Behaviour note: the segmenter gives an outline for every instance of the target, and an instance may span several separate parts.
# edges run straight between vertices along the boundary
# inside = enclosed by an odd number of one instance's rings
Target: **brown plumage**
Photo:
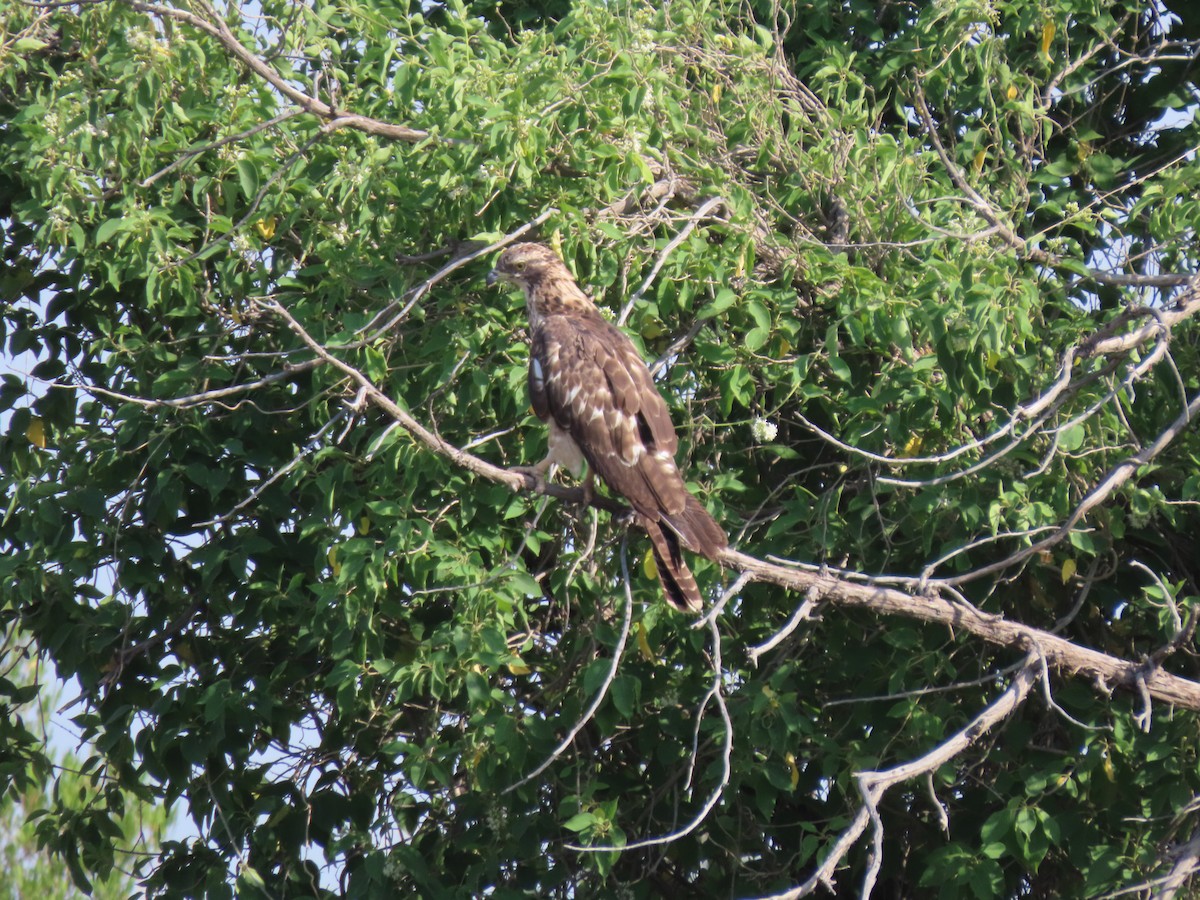
[[[665,402],[657,391],[650,372],[629,338],[603,317],[556,254],[543,244],[521,243],[504,250],[487,281],[505,280],[520,287],[525,295],[531,330],[529,390],[534,413],[550,425],[549,453],[533,470],[543,475],[555,463],[581,475],[584,460],[614,493],[626,499],[635,510],[638,523],[649,534],[659,578],[668,601],[680,611],[697,612],[702,606],[700,591],[682,556],[681,546],[713,560],[728,545],[726,534],[688,490],[674,460],[678,442]]]

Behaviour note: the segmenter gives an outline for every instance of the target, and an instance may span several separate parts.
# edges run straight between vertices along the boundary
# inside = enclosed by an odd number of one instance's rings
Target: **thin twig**
[[[725,607],[732,598],[737,595],[750,579],[750,574],[743,572],[739,576],[729,588],[724,591],[720,599],[712,607],[707,614],[692,624],[692,629],[699,629],[711,623],[722,613]]]
[[[612,663],[601,685],[591,703],[579,719],[571,728],[563,739],[541,764],[523,778],[503,789],[501,793],[506,794],[528,783],[545,771],[573,742],[578,734],[592,718],[604,700],[615,677],[629,636],[632,618],[633,603],[627,557],[627,535],[622,538],[620,555],[625,602],[622,627],[617,644],[612,653]]]
[[[684,226],[676,236],[672,238],[660,253],[647,277],[622,308],[616,323],[623,326],[636,303],[640,300],[660,272],[668,257],[690,234],[694,228],[716,208],[726,204],[722,197],[714,197],[705,201],[690,215]]]
[[[1011,716],[1024,700],[1037,677],[1038,667],[1035,656],[1030,655],[1004,692],[961,730],[919,758],[886,770],[862,771],[855,776],[862,803],[851,825],[843,831],[828,854],[815,871],[804,883],[785,892],[768,897],[761,900],[793,900],[810,894],[820,886],[833,890],[835,870],[868,826],[873,823],[872,848],[859,897],[870,897],[882,864],[883,823],[878,806],[884,793],[892,786],[935,771],[966,750],[984,734]]]
[[[813,611],[820,597],[820,593],[815,583],[806,591],[804,600],[781,629],[765,642],[749,649],[747,653],[750,662],[756,667],[761,656],[773,649],[789,637],[801,623],[811,617]]]
[[[367,334],[366,341],[371,342],[384,335],[406,316],[420,299],[434,286],[456,270],[473,261],[513,242],[539,226],[559,211],[554,207],[549,207],[533,219],[488,245],[474,249],[456,258],[418,285],[407,292],[398,300],[391,303],[358,330],[358,334]],[[387,319],[386,323],[378,327],[378,322]],[[402,301],[404,306],[396,311]]]
[[[722,686],[724,675],[722,663],[720,634],[715,622],[709,622],[709,628],[713,641],[713,667],[714,680],[701,706],[706,705],[708,698],[714,698],[723,723],[724,739],[722,754],[722,772],[717,784],[701,807],[689,822],[679,829],[668,834],[627,843],[621,846],[591,846],[565,845],[570,849],[581,852],[605,852],[633,850],[668,844],[685,837],[701,825],[719,801],[730,781],[733,738],[733,727],[723,695]]]

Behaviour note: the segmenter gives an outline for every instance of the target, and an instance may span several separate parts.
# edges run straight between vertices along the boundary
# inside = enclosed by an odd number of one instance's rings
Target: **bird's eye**
[[[518,260],[513,263],[514,268],[519,271],[524,270],[526,266],[526,260]]]

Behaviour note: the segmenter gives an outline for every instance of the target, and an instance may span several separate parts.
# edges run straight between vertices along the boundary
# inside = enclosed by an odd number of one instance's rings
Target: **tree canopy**
[[[122,866],[159,896],[801,896],[814,894],[966,897],[1175,896],[1200,865],[1200,674],[1194,625],[1200,587],[1200,362],[1196,354],[1200,16],[1185,2],[736,3],[729,0],[507,2],[0,0],[0,337],[12,366],[0,386],[0,621],[81,688],[72,723],[87,743],[88,802],[81,808],[48,791],[36,831],[82,886]],[[518,296],[483,284],[498,249],[528,238],[546,241],[644,350],[680,431],[680,467],[733,542],[719,562],[692,561],[712,608],[698,623],[671,611],[660,598],[644,540],[611,500],[513,471],[542,457],[546,433],[527,406],[525,316]],[[184,811],[196,830],[145,859],[114,850],[127,797]],[[0,718],[1,787],[27,792],[54,770],[47,743],[11,714]],[[0,705],[18,714],[34,701],[24,669],[0,676]]]

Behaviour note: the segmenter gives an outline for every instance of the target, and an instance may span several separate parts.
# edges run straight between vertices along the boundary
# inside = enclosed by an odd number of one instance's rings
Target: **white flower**
[[[753,439],[757,443],[768,443],[774,440],[777,436],[778,428],[775,423],[767,419],[760,417],[756,417],[751,424],[751,431]]]

